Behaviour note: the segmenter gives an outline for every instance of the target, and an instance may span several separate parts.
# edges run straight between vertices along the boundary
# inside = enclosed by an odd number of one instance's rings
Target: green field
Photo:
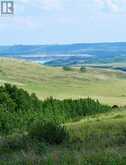
[[[42,165],[40,164],[49,165],[126,165],[126,109],[119,109],[118,110],[114,110],[108,113],[90,116],[86,117],[79,121],[75,122],[64,123],[65,127],[69,133],[70,137],[69,141],[65,141],[65,143],[58,145],[51,145],[40,141],[40,142],[36,140],[32,140],[28,137],[26,133],[24,135],[18,132],[10,135],[6,137],[1,137],[0,144],[0,164],[11,165],[18,165],[22,164],[27,165],[31,165],[35,164]]]
[[[126,73],[124,72],[107,69],[87,67],[85,72],[80,72],[80,67],[74,67],[68,71],[66,71],[58,67],[51,67],[10,59],[0,58],[0,84],[9,83],[17,86],[12,86],[8,84],[0,87],[0,165],[70,165],[126,165]],[[86,98],[91,97],[94,99],[99,99],[101,103],[105,103],[106,105],[101,104],[97,101],[90,99],[78,99],[81,98]],[[111,105],[118,105],[122,107],[111,108]],[[34,92],[39,98],[39,99],[34,95],[28,95]],[[45,99],[51,96],[57,98],[58,100],[51,98]],[[60,143],[56,143],[56,139],[61,139]],[[78,100],[71,100],[66,98],[73,98]]]
[[[10,59],[1,58],[0,61],[0,83],[2,84],[7,82],[10,83],[15,84],[18,86],[27,90],[31,93],[32,92],[36,93],[38,97],[42,99],[46,98],[50,96],[61,99],[66,98],[76,98],[89,97],[97,99],[101,100],[100,101],[100,102],[112,105],[114,104],[121,105],[126,105],[126,73],[120,71],[116,71],[108,69],[95,69],[87,66],[87,70],[84,74],[80,72],[78,67],[74,68],[70,71],[65,71],[61,68],[48,67],[37,64],[29,63],[27,62]]]

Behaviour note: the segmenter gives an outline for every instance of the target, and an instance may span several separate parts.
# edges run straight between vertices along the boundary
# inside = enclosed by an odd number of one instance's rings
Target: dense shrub
[[[29,95],[28,92],[22,89],[18,89],[15,85],[5,84],[3,88],[1,85],[0,90],[0,106],[4,106],[6,110],[11,111],[19,111],[36,110],[40,110],[40,106],[41,102],[39,100],[36,96],[35,94]]]
[[[11,111],[11,112],[15,110],[16,104],[10,97],[7,92],[1,91],[0,92],[0,108],[6,110],[7,111]]]
[[[89,98],[85,99],[72,100],[72,99],[61,100],[53,99],[52,97],[50,98],[49,98],[43,102],[43,109],[45,109],[45,117],[47,114],[47,116],[51,115],[51,118],[55,118],[53,119],[59,122],[63,122],[68,121],[72,119],[77,118],[81,116],[93,115],[93,114],[105,112],[109,111],[112,108],[110,107],[105,105],[101,105],[98,101],[95,101]]]
[[[63,70],[66,71],[71,71],[73,69],[69,66],[63,66]]]
[[[14,126],[14,119],[13,114],[10,113],[5,111],[2,109],[0,109],[0,135],[3,134],[1,135],[6,134],[12,132],[9,130],[12,130]]]
[[[27,143],[29,142],[30,144],[30,139],[29,139],[25,136],[21,134],[17,134],[19,133],[8,136],[4,138],[3,139],[3,143],[2,141],[3,147],[4,148],[6,148],[6,150],[10,151],[14,150],[12,151],[21,150],[27,148]]]
[[[0,87],[0,108],[3,112],[0,112],[0,134],[2,131],[7,133],[15,130],[26,129],[30,126],[28,125],[32,123],[37,119],[38,120],[46,120],[53,121],[57,123],[63,123],[67,121],[77,120],[81,117],[89,115],[93,115],[97,113],[101,113],[106,112],[111,110],[111,107],[104,105],[101,104],[97,101],[93,100],[89,98],[85,99],[81,99],[73,100],[72,99],[58,100],[51,97],[46,99],[42,101],[37,98],[35,94],[28,94],[28,92],[22,89],[19,89],[15,86],[13,86],[9,84],[5,84],[5,85]]]
[[[57,121],[58,120],[60,120],[62,122],[79,116],[83,116],[90,115],[102,112],[105,112],[111,109],[111,107],[103,105],[102,105],[97,101],[93,100],[89,98],[85,99],[80,99],[74,100],[70,99],[62,100],[58,100],[51,97],[43,101],[41,101],[37,98],[35,94],[33,94],[29,95],[26,91],[22,89],[18,89],[16,86],[12,86],[9,84],[5,84],[5,86],[4,87],[0,87],[0,108],[4,109],[5,111],[12,112],[26,112],[28,111],[41,112],[41,116],[49,118],[52,118]]]
[[[80,72],[86,72],[86,67],[85,66],[81,66],[80,68]]]
[[[68,133],[64,127],[59,124],[58,124],[54,122],[46,122],[38,121],[34,123],[33,123],[31,127],[30,128],[29,133],[30,137],[37,139],[41,141],[42,140],[46,141],[47,143],[54,144],[59,144],[61,143],[69,137]]]

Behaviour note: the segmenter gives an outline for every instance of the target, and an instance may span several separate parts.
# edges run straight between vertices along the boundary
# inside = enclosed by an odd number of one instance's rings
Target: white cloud
[[[8,26],[11,30],[11,28],[16,29],[14,28],[21,29],[35,29],[39,27],[40,26],[39,22],[36,22],[38,21],[34,19],[34,21],[32,17],[16,16],[14,17],[6,17],[6,19],[3,17],[1,17],[0,21],[0,25],[1,29],[5,29],[6,27],[8,30]]]
[[[106,4],[111,11],[115,12],[119,12],[120,10],[119,6],[118,5],[115,1],[111,0],[106,0]]]
[[[108,10],[114,13],[125,13],[126,11],[126,7],[125,9],[126,4],[126,0],[95,0],[97,3],[99,5],[104,9]]]
[[[72,0],[17,0],[17,3],[19,3],[23,5],[24,6],[32,6],[42,10],[48,11],[51,10],[62,10],[60,9],[64,8],[64,4],[70,2],[71,2],[71,7],[72,5]],[[117,13],[126,12],[126,0],[93,0],[102,8],[102,9],[110,11],[114,13]],[[78,0],[78,3],[83,3],[81,2],[86,0]],[[92,0],[90,0],[89,3],[91,3]]]
[[[33,1],[29,0],[19,0],[16,2],[24,5],[25,5],[37,7],[37,8],[45,10],[58,10],[62,8],[63,4],[63,0],[37,0]]]
[[[40,7],[46,10],[55,9],[61,9],[62,8],[62,4],[61,0],[40,0],[42,1],[39,0],[39,4],[42,6]]]

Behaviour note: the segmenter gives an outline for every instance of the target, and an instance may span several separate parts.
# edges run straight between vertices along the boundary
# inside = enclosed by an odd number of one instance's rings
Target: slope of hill
[[[31,127],[34,122],[35,125],[35,121],[39,121],[43,122],[42,117],[42,110],[40,111],[27,110],[26,112],[20,111],[12,112],[0,111],[0,123],[8,120],[9,126],[7,123],[0,126],[0,131],[1,135],[0,142],[0,164],[5,164],[9,165],[18,164],[35,164],[42,165],[40,164],[49,165],[47,164],[54,165],[96,165],[100,164],[105,165],[125,165],[126,161],[126,116],[126,112],[125,108],[122,108],[109,111],[105,113],[82,117],[84,118],[79,121],[66,123],[64,125],[65,130],[69,133],[69,138],[60,144],[54,144],[46,143],[43,138],[41,140],[36,137],[32,138],[29,131],[29,127],[33,129],[37,135],[41,137],[41,135],[46,132],[40,127]],[[50,124],[49,127],[45,127],[51,138],[56,136],[57,132],[53,133],[52,129],[50,129]],[[5,135],[7,136],[1,134],[5,131],[4,126],[9,134]],[[8,132],[8,126],[10,130]],[[17,127],[19,129],[13,129]],[[52,108],[49,112],[51,113]]]
[[[66,100],[58,100],[51,98],[41,101],[33,94],[29,95],[25,90],[7,84],[0,88],[0,164],[12,165],[15,164],[24,164],[65,165],[99,165],[97,164],[106,165],[126,165],[126,107],[121,107],[111,108],[111,106],[103,105],[96,101],[90,99]],[[91,96],[93,98],[97,98],[103,102],[109,104],[125,105],[126,94],[126,76],[125,72],[117,71],[107,68],[97,68],[87,67],[85,71],[81,72],[79,67],[74,67],[67,70],[58,67],[56,68],[48,67],[41,65],[12,59],[0,58],[0,84],[8,83],[15,84],[19,87],[26,89],[29,93],[34,92],[42,99],[46,97],[53,96],[61,99],[85,97]]]
[[[71,98],[88,97],[88,96],[99,100],[104,103],[121,105],[125,105],[126,93],[126,76],[125,72],[121,72],[109,69],[94,68],[88,67],[85,72],[81,73],[78,67],[76,67],[69,71],[65,71],[61,68],[59,68],[47,67],[42,65],[30,63],[24,61],[20,61],[12,59],[1,58],[0,61],[0,84],[6,83],[7,82],[18,85],[18,86],[23,88],[27,90],[31,93],[32,92],[36,93],[38,97],[42,99],[51,96],[61,99],[64,98]]]

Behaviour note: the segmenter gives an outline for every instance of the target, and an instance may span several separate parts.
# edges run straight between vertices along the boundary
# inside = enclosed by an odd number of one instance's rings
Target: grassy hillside
[[[42,164],[47,165],[113,165],[126,165],[126,107],[121,108],[113,109],[109,106],[102,105],[97,101],[89,99],[81,99],[73,100],[69,99],[65,100],[57,100],[52,98],[42,101],[39,100],[34,94],[30,95],[24,89],[19,89],[15,86],[8,84],[4,84],[6,85],[0,87],[0,164],[11,165],[18,165],[22,164],[27,165],[31,165],[35,164],[40,165]]]
[[[33,165],[31,164],[58,165],[99,165],[97,164],[106,165],[125,165],[126,161],[126,109],[119,109],[108,113],[91,116],[86,117],[80,121],[76,122],[68,123],[64,124],[68,132],[70,137],[68,141],[59,145],[53,145],[39,141],[29,138],[26,133],[23,135],[18,133],[14,133],[6,137],[1,137],[0,150],[0,164],[10,164],[8,165],[15,164],[26,164]],[[35,129],[38,131],[40,129]]]
[[[61,68],[54,68],[46,67],[41,65],[28,63],[21,61],[6,59],[0,59],[0,83],[4,84],[5,82],[14,84],[21,88],[26,89],[29,93],[34,92],[42,99],[46,97],[53,96],[61,99],[66,98],[64,100],[60,100],[49,98],[43,101],[39,100],[34,94],[29,95],[25,90],[6,84],[0,87],[0,164],[11,165],[18,165],[22,164],[27,165],[39,164],[50,165],[126,165],[126,106],[115,109],[109,106],[100,104],[100,103],[89,98],[87,99],[78,99],[76,100],[66,99],[72,97],[74,98],[91,96],[94,98],[98,98],[104,102],[110,104],[114,104],[125,105],[126,79],[125,73],[108,69],[96,69],[90,67],[86,69],[86,72],[80,72],[79,68],[75,68],[64,70]]]
[[[44,98],[51,96],[53,96],[60,99],[67,98],[90,97],[99,99],[101,102],[111,104],[125,105],[126,93],[126,74],[123,72],[115,71],[108,69],[100,69],[88,68],[86,72],[85,73],[81,73],[78,68],[74,68],[70,71],[65,71],[61,68],[57,68],[47,67],[37,64],[28,63],[23,61],[19,61],[12,59],[7,59],[1,58],[0,61],[0,84],[7,82],[18,85],[18,86],[28,90],[31,94],[31,92],[35,92],[39,98],[43,99]]]

